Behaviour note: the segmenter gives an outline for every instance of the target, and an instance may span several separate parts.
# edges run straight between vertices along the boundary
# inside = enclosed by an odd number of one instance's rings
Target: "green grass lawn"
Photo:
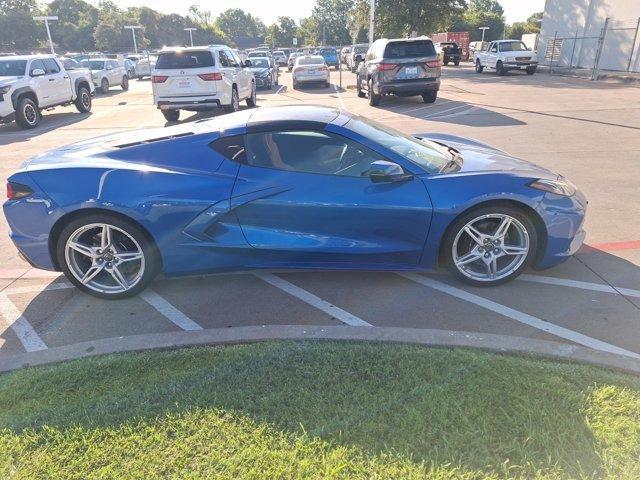
[[[226,478],[230,479],[315,478],[407,479],[411,478],[458,479],[512,478],[535,479],[577,478],[640,479],[640,378],[586,366],[457,349],[453,350],[370,343],[274,342],[242,346],[199,348],[95,357],[54,366],[25,369],[0,376],[0,478],[68,479],[105,478]]]

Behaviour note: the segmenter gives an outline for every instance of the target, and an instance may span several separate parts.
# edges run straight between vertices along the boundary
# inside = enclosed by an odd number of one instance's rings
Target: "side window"
[[[297,172],[358,177],[367,176],[372,162],[384,159],[381,155],[354,141],[331,133],[318,131],[286,131],[249,134],[245,137],[246,156],[246,163],[251,166]]]
[[[232,66],[232,62],[225,51],[221,49],[218,53],[221,66],[224,67],[230,67]]]
[[[498,50],[498,44],[492,44],[491,48],[490,49],[491,52],[497,52]]]
[[[242,62],[239,56],[235,51],[230,51],[231,55],[235,64],[235,66],[242,66]]]
[[[211,148],[226,158],[240,163],[246,163],[246,159],[244,139],[244,135],[234,135],[236,136],[223,137],[214,141],[210,145]]]
[[[113,69],[114,67],[114,69],[119,67],[119,65],[117,61],[112,61],[110,62],[112,67]]]
[[[60,68],[57,62],[52,58],[47,58],[43,60],[43,61],[46,68],[46,73],[49,74],[55,74],[60,72]]]
[[[46,72],[46,69],[44,64],[42,60],[38,59],[37,60],[33,60],[31,63],[30,70],[30,75],[32,75],[34,70],[39,69],[40,69]]]

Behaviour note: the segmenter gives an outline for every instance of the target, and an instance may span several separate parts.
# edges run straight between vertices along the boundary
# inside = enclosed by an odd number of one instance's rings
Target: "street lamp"
[[[482,44],[484,41],[485,35],[485,31],[490,29],[490,27],[488,27],[484,26],[486,27],[481,27],[478,29],[482,30]]]
[[[370,0],[370,12],[369,33],[369,43],[372,44],[374,40],[374,31],[375,9],[375,0]]]
[[[198,29],[191,27],[189,28],[184,28],[184,30],[189,32],[191,46],[193,47],[194,46],[193,41],[193,31],[195,31]]]
[[[49,21],[56,21],[58,20],[58,16],[37,16],[32,18],[37,21],[44,21],[45,23],[46,28],[51,51],[51,54],[55,54],[49,26]]]
[[[135,30],[138,29],[142,28],[142,26],[136,25],[128,25],[123,27],[126,29],[130,29],[132,33],[133,40],[135,53],[137,54],[138,53],[137,46],[136,38],[135,34]]]

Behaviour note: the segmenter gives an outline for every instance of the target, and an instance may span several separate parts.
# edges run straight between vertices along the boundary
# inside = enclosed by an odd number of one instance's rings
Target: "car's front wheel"
[[[374,83],[373,79],[369,79],[368,84],[368,93],[369,105],[371,106],[375,106],[379,105],[381,99],[381,95],[374,92]]]
[[[496,74],[499,76],[504,76],[506,72],[506,71],[502,62],[503,61],[498,61],[496,64]]]
[[[42,117],[40,109],[36,103],[30,97],[23,97],[18,102],[16,113],[16,122],[22,129],[31,129],[36,127],[40,122]]]
[[[127,91],[129,88],[129,79],[127,75],[123,76],[121,84],[121,87],[123,91]]]
[[[529,75],[533,75],[536,71],[536,67],[527,67],[526,69],[526,73]]]
[[[446,261],[453,272],[458,278],[466,283],[477,286],[492,286],[507,282],[518,276],[530,263],[535,255],[538,239],[536,228],[532,221],[521,209],[505,206],[489,206],[475,209],[457,219],[448,230],[444,240],[442,252]]]
[[[365,98],[366,96],[365,92],[362,90],[362,86],[360,77],[358,74],[356,77],[357,92],[357,96],[361,98]]]
[[[481,64],[480,60],[478,59],[477,58],[475,65],[475,69],[476,73],[482,73],[484,68]]]
[[[178,121],[180,114],[180,110],[174,109],[170,109],[172,110],[162,110],[162,113],[166,120],[170,122],[174,122]]]
[[[56,252],[58,262],[68,279],[81,290],[98,297],[108,299],[118,299],[135,295],[147,287],[160,270],[160,258],[154,243],[142,229],[132,222],[107,214],[96,214],[82,217],[68,223],[62,230],[58,239]]]

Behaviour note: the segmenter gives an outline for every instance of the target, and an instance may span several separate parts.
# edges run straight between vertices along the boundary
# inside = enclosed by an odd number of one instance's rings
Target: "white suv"
[[[168,121],[178,121],[180,110],[199,111],[221,107],[227,112],[237,111],[241,100],[246,100],[247,106],[252,107],[256,106],[256,90],[253,72],[249,69],[250,61],[243,63],[235,52],[230,47],[223,45],[211,45],[203,47],[173,48],[161,50],[152,74],[154,102]]]

